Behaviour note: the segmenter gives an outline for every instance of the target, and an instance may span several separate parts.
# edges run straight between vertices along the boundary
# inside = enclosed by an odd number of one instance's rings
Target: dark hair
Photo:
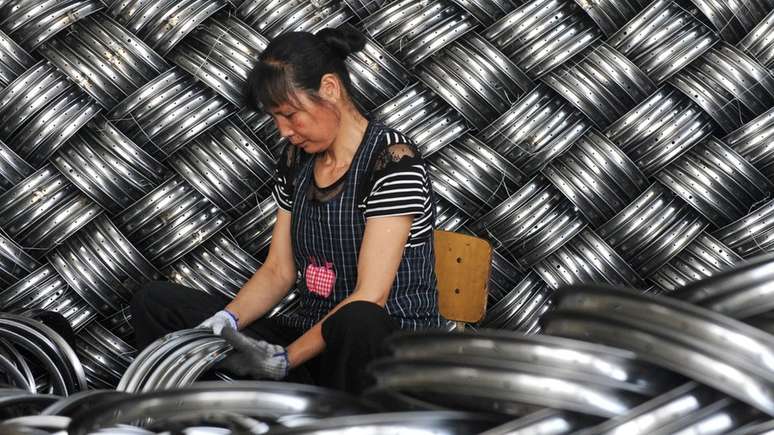
[[[340,78],[348,94],[352,96],[351,81],[344,60],[352,53],[363,49],[366,41],[361,33],[349,26],[336,29],[326,28],[314,34],[307,32],[290,32],[282,34],[273,39],[262,53],[248,77],[245,95],[247,107],[266,110],[284,103],[296,104],[293,94],[295,90],[304,90],[313,98],[319,98],[317,94],[322,76],[329,73],[334,73]]]

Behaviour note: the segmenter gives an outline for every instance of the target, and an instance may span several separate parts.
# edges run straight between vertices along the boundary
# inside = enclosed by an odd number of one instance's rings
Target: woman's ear
[[[321,76],[320,87],[318,93],[318,95],[328,102],[335,104],[339,102],[343,95],[343,89],[341,81],[335,74],[328,73]]]

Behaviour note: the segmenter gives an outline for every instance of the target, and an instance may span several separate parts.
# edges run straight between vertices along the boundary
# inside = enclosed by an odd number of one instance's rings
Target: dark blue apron
[[[299,168],[293,200],[291,235],[296,266],[302,274],[301,283],[300,308],[283,319],[287,325],[304,330],[309,329],[341,301],[355,291],[357,280],[357,262],[366,222],[363,212],[358,206],[358,186],[369,178],[368,169],[372,156],[380,150],[387,127],[377,121],[371,120],[342,183],[346,183],[335,196],[322,203],[306,194],[314,181],[314,158],[310,158]],[[441,320],[437,311],[437,292],[432,238],[428,238],[426,242],[419,246],[406,248],[385,308],[391,316],[397,320],[402,328],[413,329],[441,326]]]

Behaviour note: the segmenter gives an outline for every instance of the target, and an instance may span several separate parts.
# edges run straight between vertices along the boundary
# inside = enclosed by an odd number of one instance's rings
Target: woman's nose
[[[277,117],[276,124],[279,132],[282,137],[288,137],[292,136],[294,132],[290,126],[288,121]]]

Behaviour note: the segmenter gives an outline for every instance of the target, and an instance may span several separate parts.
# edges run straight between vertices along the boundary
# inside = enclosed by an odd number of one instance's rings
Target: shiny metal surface
[[[125,371],[115,389],[132,393],[157,390],[172,390],[193,383],[201,374],[223,358],[231,348],[222,338],[215,335],[211,331],[201,328],[196,328],[172,332],[157,340],[139,353]]]
[[[597,26],[609,37],[625,24],[634,18],[639,12],[649,5],[649,0],[574,0],[594,21]]]
[[[67,397],[58,400],[41,411],[41,415],[45,415],[69,417],[74,413],[80,412],[111,400],[126,397],[129,393],[120,392],[113,390],[89,390],[75,393]]]
[[[528,175],[532,175],[542,169],[553,159],[567,149],[590,128],[591,123],[583,114],[545,85],[538,84],[535,88],[516,102],[501,116],[480,132],[478,137]]]
[[[25,178],[34,172],[34,168],[28,163],[14,152],[8,145],[0,141],[0,153],[3,157],[0,166],[0,192],[4,192],[20,182]]]
[[[40,263],[10,238],[0,233],[0,281],[5,289],[7,289],[19,280],[40,267]],[[14,299],[17,292],[7,290],[4,292],[0,293],[0,308],[4,308],[11,304]]]
[[[707,278],[735,266],[742,261],[741,257],[728,247],[704,231],[675,257],[653,274],[650,279],[665,291],[671,291],[682,288],[693,282]]]
[[[568,150],[554,160],[542,172],[568,199],[574,203],[588,221],[597,227],[611,218],[639,195],[647,186],[645,176],[626,155],[598,131],[591,129]]]
[[[35,49],[58,33],[68,28],[81,19],[103,9],[105,5],[99,0],[71,0],[42,2],[31,0],[5,1],[0,7],[0,28],[26,49],[31,51]]]
[[[166,60],[102,11],[80,20],[61,35],[47,42],[39,48],[38,52],[87,92],[105,109],[110,109],[128,95],[170,67]]]
[[[729,435],[772,435],[774,432],[774,421],[768,420],[770,421],[764,422],[752,423],[741,427],[736,429],[729,433]]]
[[[386,2],[386,0],[344,0],[344,2],[350,10],[354,13],[356,17],[361,19],[379,10]]]
[[[643,435],[653,433],[662,429],[675,421],[699,411],[723,398],[722,394],[712,389],[693,382],[688,382],[652,399],[633,409],[628,413],[608,420],[596,426],[580,431],[578,435]]]
[[[325,27],[337,27],[352,18],[350,10],[341,6],[335,1],[325,0],[312,2],[300,0],[246,0],[239,5],[235,12],[238,17],[257,31],[271,39],[284,32],[291,31],[308,31],[313,33]]]
[[[771,415],[774,410],[770,386],[773,378],[769,358],[774,349],[774,338],[765,332],[720,314],[663,296],[640,295],[632,291],[585,286],[581,287],[568,287],[557,294],[557,311],[547,317],[546,332],[576,338],[579,333],[593,341],[638,352],[642,358],[706,384]]]
[[[489,304],[490,308],[494,302],[498,301],[514,287],[524,277],[512,262],[508,260],[497,251],[493,249],[492,256],[490,277],[487,288],[488,292]],[[473,235],[472,232],[465,228],[465,233]]]
[[[548,285],[555,289],[564,285],[588,283],[604,283],[614,285],[618,284],[638,288],[643,287],[643,281],[624,259],[619,256],[604,240],[591,229],[586,228],[553,253],[534,266],[534,269]]]
[[[49,256],[52,265],[63,279],[98,312],[103,315],[108,315],[118,310],[130,300],[133,293],[146,281],[160,278],[159,272],[123,235],[113,222],[104,215],[100,215],[79,231],[71,236]]]
[[[189,142],[187,146],[174,154],[166,162],[173,168],[188,182],[210,201],[226,213],[238,217],[258,204],[258,199],[271,195],[275,159],[258,137],[238,123],[227,119],[210,128],[201,135]],[[216,172],[212,170],[213,166],[223,169]]]
[[[60,172],[50,165],[46,165],[0,196],[0,227],[21,246],[37,248],[27,252],[37,258],[50,250],[101,213],[100,208],[64,177]],[[53,218],[62,216],[60,220]]]
[[[514,287],[494,304],[489,305],[485,317],[479,324],[483,327],[523,331],[528,328],[535,315],[546,303],[549,298],[551,291],[545,282],[534,272],[530,272]]]
[[[749,205],[765,199],[772,185],[755,167],[722,142],[710,137],[707,141],[694,147],[658,174],[657,179],[674,192],[717,227],[727,224],[743,216],[748,210]]]
[[[772,155],[771,134],[772,136],[772,121],[774,121],[774,110],[769,109],[754,119],[728,134],[722,140],[747,160],[771,180],[774,180],[774,155]]]
[[[228,101],[203,84],[197,81],[186,72],[173,67],[136,91],[114,107],[107,115],[110,121],[131,140],[154,157],[160,160],[165,159],[208,128],[222,120],[235,111]]]
[[[481,128],[489,124],[490,120],[504,113],[517,98],[533,86],[531,80],[517,67],[484,38],[476,34],[469,34],[463,39],[456,41],[426,60],[418,67],[416,74],[420,80],[462,114],[472,125]]]
[[[29,309],[46,309],[56,311],[63,315],[68,321],[74,330],[78,330],[93,320],[97,313],[86,300],[73,290],[69,288],[67,283],[50,264],[45,264],[25,275],[16,282],[6,287],[0,296],[0,310],[11,313],[20,314]]]
[[[130,323],[132,315],[127,305],[120,310],[105,318],[102,323],[109,331],[126,342],[130,342],[134,340],[134,329]]]
[[[102,115],[97,115],[82,128],[52,156],[51,163],[72,183],[103,208],[112,213],[118,213],[149,192],[150,187],[171,175],[170,170],[136,145]]]
[[[585,416],[580,414],[548,409],[544,409],[509,422],[481,433],[481,435],[561,435],[573,433],[595,421],[593,417]]]
[[[0,88],[5,87],[17,77],[23,73],[34,64],[34,60],[31,55],[14,41],[11,37],[0,31]]]
[[[749,213],[736,221],[729,224],[715,231],[714,235],[741,256],[745,258],[765,253],[771,251],[772,235],[772,226],[774,223],[774,202],[768,201],[757,207],[753,205]]]
[[[542,176],[537,176],[529,181],[521,188],[507,199],[478,220],[471,228],[476,234],[489,238],[495,248],[507,253],[517,266],[529,268],[559,248],[584,228],[587,224],[575,207],[554,187]]]
[[[490,25],[495,21],[501,18],[513,10],[517,7],[518,2],[510,0],[452,0],[459,6],[474,17],[481,25],[486,26]]]
[[[90,388],[105,389],[115,388],[121,377],[137,354],[137,350],[113,334],[97,322],[93,322],[81,331],[77,335],[76,352],[83,365]]]
[[[41,365],[44,371],[49,378],[54,393],[65,396],[73,392],[82,390],[87,388],[83,368],[74,351],[66,341],[57,333],[43,323],[25,316],[6,313],[0,313],[0,336],[12,346],[25,351],[25,358],[31,356],[36,363]],[[29,386],[34,385],[28,381]]]
[[[469,219],[469,217],[462,210],[440,195],[438,195],[435,202],[436,222],[436,228],[448,231],[455,231],[462,227]],[[434,182],[434,189],[437,184]]]
[[[544,75],[563,64],[601,37],[602,32],[578,4],[569,0],[535,0],[521,5],[516,9],[487,28],[484,35],[530,77],[535,79]]]
[[[416,83],[404,89],[394,97],[373,111],[373,115],[382,120],[385,124],[402,132],[407,135],[417,144],[424,157],[428,156],[447,145],[470,129],[463,117],[449,106],[443,99],[436,95],[420,83]]]
[[[754,117],[761,114],[774,104],[774,78],[763,66],[740,50],[724,42],[716,44],[696,60],[667,81],[704,109],[725,132],[730,132]]]
[[[642,277],[646,277],[666,263],[688,245],[708,226],[707,222],[696,212],[688,206],[678,197],[659,183],[655,183],[623,210],[596,230],[600,236],[638,271]]]
[[[634,18],[608,39],[607,43],[615,48],[635,64],[657,84],[660,84],[700,56],[718,41],[714,32],[680,5],[670,0],[657,0],[644,7]]]
[[[475,19],[454,3],[446,0],[427,0],[419,2],[412,0],[400,0],[386,5],[360,22],[367,34],[381,43],[384,47],[412,68],[439,50],[455,41],[477,25]]]
[[[218,412],[237,414],[272,422],[308,421],[312,419],[366,413],[372,410],[355,397],[339,392],[306,385],[286,383],[241,381],[228,383],[216,382],[199,382],[180,389],[137,394],[127,398],[100,405],[88,410],[72,415],[72,420],[68,430],[69,435],[85,435],[104,427],[109,427],[119,423],[131,422],[141,418],[166,419],[191,412],[201,413],[205,410],[214,414]],[[217,396],[217,401],[212,400],[213,396]]]
[[[770,68],[774,62],[774,46],[771,45],[773,41],[770,35],[774,28],[774,9],[763,19],[759,21],[757,25],[738,43],[738,47],[754,58],[764,66]]]
[[[164,267],[174,262],[193,249],[200,243],[226,227],[230,220],[225,213],[208,201],[189,184],[178,175],[169,179],[134,204],[134,206],[115,218],[116,226],[132,244],[144,252],[148,261],[159,267]],[[167,225],[158,225],[166,221]]]
[[[770,253],[741,262],[731,269],[710,277],[692,283],[677,290],[672,296],[734,318],[746,319],[767,313],[773,309],[774,305],[771,301],[771,275],[774,271],[774,260]]]
[[[69,423],[69,418],[57,416],[44,416],[23,416],[4,420],[1,427],[15,427],[28,429],[35,428],[51,432],[58,431],[64,431]]]
[[[729,398],[724,398],[702,409],[675,421],[653,433],[659,435],[688,434],[700,431],[708,435],[721,434],[726,434],[750,422],[755,422],[762,417],[757,411],[742,403]]]
[[[492,205],[501,202],[509,196],[510,192],[517,190],[523,182],[523,174],[513,165],[484,143],[469,135],[465,135],[430,156],[427,160],[435,191],[471,216],[479,216],[490,209]]]
[[[213,90],[236,106],[243,106],[243,92],[250,69],[269,42],[266,38],[237,18],[221,12],[208,19],[189,34],[169,53],[170,60],[193,76],[205,83]]]
[[[711,117],[694,102],[668,84],[661,87],[604,130],[605,135],[623,151],[646,175],[651,176],[661,170],[684,153],[713,133],[716,128]]]
[[[59,398],[59,396],[47,394],[30,394],[17,390],[5,390],[0,393],[0,408],[8,415],[12,417],[19,417],[26,413],[31,412],[44,408]],[[4,434],[8,432],[6,428],[0,425],[0,429]],[[26,433],[20,431],[21,435]],[[9,427],[16,427],[16,424]]]
[[[33,374],[30,363],[20,351],[12,343],[9,339],[0,338],[0,351],[7,363],[13,364],[17,372],[23,376],[24,391],[29,391],[33,393],[44,391],[43,386],[39,384],[37,374]],[[12,382],[21,382],[21,379],[12,380],[8,380]],[[49,388],[50,392],[53,392],[53,388]]]
[[[256,258],[243,250],[227,233],[222,231],[216,234],[198,246],[184,257],[167,268],[163,272],[164,276],[168,276],[174,282],[209,293],[220,294],[228,298],[233,298],[242,286],[258,269],[261,264]]]
[[[139,37],[149,46],[164,56],[190,32],[212,15],[226,5],[226,1],[216,0],[160,0],[152,2],[148,2],[141,0],[131,0],[119,2],[112,2],[107,11],[117,22]]]
[[[731,43],[736,43],[759,22],[765,17],[768,12],[774,8],[774,3],[770,0],[728,0],[724,1],[710,0],[690,0],[715,28],[725,40]]]
[[[0,128],[0,139],[10,146],[17,154],[36,168],[42,167],[47,158],[83,125],[99,112],[100,108],[87,94],[49,62],[39,61],[0,92],[0,118],[7,120]]]
[[[350,78],[355,92],[354,99],[363,107],[369,110],[385,103],[396,95],[412,82],[411,76],[407,69],[384,48],[361,32],[366,39],[366,44],[363,50],[352,54],[345,61],[350,74]],[[376,2],[371,0],[364,0],[372,8]],[[345,24],[348,28],[358,30],[355,26]]]
[[[435,356],[431,358],[396,357],[380,359],[369,365],[369,371],[376,379],[377,387],[408,393],[423,400],[441,404],[448,400],[455,404],[456,409],[495,412],[510,414],[508,410],[512,406],[536,405],[581,412],[592,415],[607,417],[621,414],[645,399],[628,389],[625,384],[596,378],[587,374],[579,374],[526,363],[505,362],[495,358],[467,356],[464,360],[452,357]]]
[[[271,241],[273,225],[276,221],[278,207],[273,197],[267,197],[260,204],[244,214],[238,219],[232,222],[227,228],[239,245],[247,252],[254,255],[268,247]]]
[[[456,357],[462,361],[472,357],[492,358],[502,362],[532,364],[541,366],[547,372],[557,369],[570,373],[589,376],[589,381],[620,383],[621,388],[647,395],[655,395],[663,391],[676,379],[671,373],[637,360],[636,354],[579,340],[573,340],[545,335],[526,335],[490,329],[480,329],[473,333],[450,333],[433,331],[416,333],[399,333],[388,338],[385,343],[395,357],[404,358],[432,359],[438,357]]]
[[[556,91],[587,116],[597,128],[604,129],[627,112],[656,89],[654,84],[647,75],[612,47],[602,42],[577,55],[566,63],[541,78],[541,81]]]
[[[270,430],[267,434],[300,435],[329,435],[351,431],[355,431],[360,434],[377,434],[398,433],[450,435],[478,433],[491,427],[502,420],[498,418],[481,414],[446,411],[427,411],[423,412],[402,412],[329,418],[298,426],[287,428],[278,428]]]

